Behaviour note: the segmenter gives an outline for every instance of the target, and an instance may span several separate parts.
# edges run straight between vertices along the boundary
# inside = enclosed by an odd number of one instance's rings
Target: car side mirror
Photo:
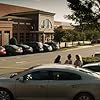
[[[19,77],[19,81],[21,82],[24,82],[24,77]]]

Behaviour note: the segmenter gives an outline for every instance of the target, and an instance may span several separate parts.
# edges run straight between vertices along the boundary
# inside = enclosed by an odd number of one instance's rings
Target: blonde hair
[[[82,58],[80,54],[78,54],[79,58],[81,62],[82,64],[83,62]]]

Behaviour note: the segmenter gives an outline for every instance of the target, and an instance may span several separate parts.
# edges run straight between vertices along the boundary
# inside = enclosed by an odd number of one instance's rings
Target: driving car
[[[91,63],[83,65],[82,68],[84,68],[95,72],[100,73],[100,62],[95,62],[97,63]]]
[[[51,64],[44,64],[42,65],[34,66],[24,70],[25,71],[16,72],[8,74],[0,75],[0,96],[1,100],[100,100],[100,76],[87,70],[80,68],[75,68],[75,67],[71,65]]]

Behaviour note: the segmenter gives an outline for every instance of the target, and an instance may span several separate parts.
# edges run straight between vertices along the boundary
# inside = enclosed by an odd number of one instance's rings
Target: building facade
[[[12,22],[10,21],[0,21],[0,45],[4,45],[9,43],[9,40],[12,36]]]
[[[0,39],[1,37],[0,41],[0,45],[9,44],[9,43],[8,39],[9,40],[13,37],[15,37],[17,39],[18,43],[24,43],[34,41],[44,42],[43,43],[48,41],[52,41],[54,37],[53,38],[54,34],[54,15],[56,14],[52,13],[39,10],[34,10],[33,8],[33,11],[21,12],[14,13],[10,13],[4,16],[1,16],[0,19],[0,33],[1,31]],[[4,33],[8,33],[9,34],[7,37],[7,34]],[[6,35],[6,37],[4,36]]]
[[[10,16],[16,16],[22,18],[20,17],[24,18],[23,17],[31,20],[28,22],[28,20],[26,24],[22,23],[24,27],[24,31],[26,28],[27,30],[26,26],[24,26],[24,25],[26,25],[28,26],[29,24],[28,30],[29,29],[26,33],[24,32],[27,39],[25,40],[26,42],[31,41],[37,41],[44,42],[51,41],[53,40],[54,30],[54,15],[55,15],[54,13],[46,12],[38,10],[36,11],[32,11],[20,13],[10,14]],[[18,32],[17,36],[21,35],[19,34],[21,33],[22,35],[22,32]],[[21,31],[22,27],[21,29],[18,31]],[[13,32],[15,30],[14,28]],[[14,35],[16,33],[15,31]],[[29,40],[28,38],[29,36]]]

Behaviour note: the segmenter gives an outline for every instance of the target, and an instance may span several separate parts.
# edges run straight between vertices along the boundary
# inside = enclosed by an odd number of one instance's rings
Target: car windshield
[[[10,78],[12,78],[22,73],[33,69],[34,68],[40,66],[38,65],[34,66],[33,66],[26,69],[22,71],[12,73],[10,76]]]
[[[80,68],[76,68],[80,71],[83,72],[95,77],[100,78],[100,75],[99,75],[93,71],[86,69]]]
[[[12,78],[22,73],[23,72],[33,69],[33,67],[31,67],[22,71],[12,73],[10,76],[10,78]]]
[[[24,70],[16,72],[12,72],[0,74],[0,78],[6,77],[7,78],[13,78],[18,75],[26,71],[33,69],[33,68],[37,66],[32,66],[34,67],[30,67]]]

